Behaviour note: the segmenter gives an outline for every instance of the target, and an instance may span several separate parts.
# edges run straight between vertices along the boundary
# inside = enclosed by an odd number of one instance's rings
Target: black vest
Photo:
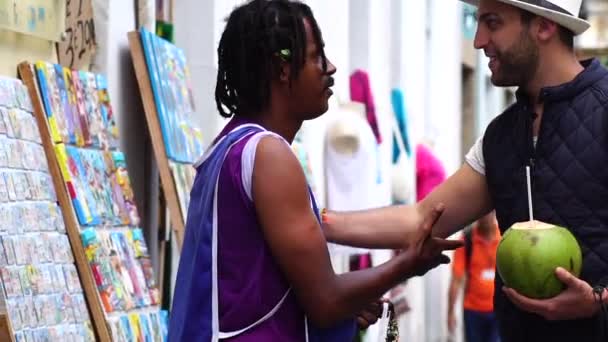
[[[543,89],[540,96],[544,109],[537,144],[534,148],[532,137],[532,124],[534,115],[527,99],[518,92],[518,101],[490,123],[482,140],[488,188],[495,207],[498,221],[503,232],[515,223],[528,220],[527,188],[525,166],[531,166],[533,207],[535,219],[569,228],[581,245],[583,252],[583,265],[581,278],[593,286],[603,277],[608,276],[608,71],[596,60],[582,62],[585,70],[572,81],[562,85]],[[499,319],[504,342],[541,341],[594,341],[599,333],[596,318],[563,322],[549,322],[538,316],[520,311],[503,295],[501,278],[496,276],[495,311]]]

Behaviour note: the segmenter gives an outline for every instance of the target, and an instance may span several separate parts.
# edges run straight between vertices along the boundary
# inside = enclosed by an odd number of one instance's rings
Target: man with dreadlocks
[[[440,204],[426,218],[405,252],[379,267],[340,275],[334,274],[313,195],[307,185],[301,166],[289,146],[303,121],[315,118],[327,111],[336,68],[325,57],[321,33],[309,7],[299,2],[284,0],[254,0],[233,10],[229,17],[218,47],[219,66],[215,96],[219,113],[231,120],[196,166],[198,171],[192,191],[184,242],[177,278],[170,325],[170,341],[216,341],[220,339],[235,341],[318,341],[351,342],[357,333],[356,320],[364,326],[375,321],[380,309],[379,298],[392,287],[409,277],[420,275],[449,260],[441,251],[461,246],[461,242],[429,237],[431,227],[443,210]]]

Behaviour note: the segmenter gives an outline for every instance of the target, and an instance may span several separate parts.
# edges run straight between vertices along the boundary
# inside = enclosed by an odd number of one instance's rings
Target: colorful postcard
[[[92,146],[99,148],[103,148],[108,146],[108,143],[103,123],[103,119],[101,113],[95,76],[91,73],[80,70],[79,74],[80,82],[83,87],[84,93],[84,101],[86,112],[88,116],[89,128],[92,140]]]
[[[201,135],[199,130],[195,126],[191,119],[195,111],[191,85],[190,74],[183,51],[167,41],[143,29],[140,32],[145,56],[162,132],[168,157],[174,161],[184,163],[192,163],[202,155]]]
[[[36,70],[38,75],[39,87],[49,122],[52,138],[57,143],[61,142],[66,143],[70,143],[69,134],[69,127],[66,116],[63,109],[59,88],[57,84],[57,75],[53,64],[44,62],[36,62]]]
[[[87,107],[85,103],[85,99],[84,88],[83,84],[80,79],[80,75],[78,71],[70,70],[64,70],[64,75],[72,81],[68,83],[71,85],[69,89],[72,92],[71,96],[76,100],[76,106],[82,132],[83,146],[91,146],[92,140],[89,125],[89,117],[87,111]]]
[[[108,147],[111,149],[117,149],[119,146],[119,133],[111,103],[110,98],[107,81],[103,75],[98,74],[96,77],[96,81],[100,108],[104,127],[108,141]]]

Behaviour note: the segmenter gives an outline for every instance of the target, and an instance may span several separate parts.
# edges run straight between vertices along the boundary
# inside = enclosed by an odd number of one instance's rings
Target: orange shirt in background
[[[470,263],[470,270],[466,273],[466,261],[465,248],[461,247],[454,252],[452,264],[453,277],[470,277],[464,281],[465,287],[464,308],[468,310],[472,310],[480,312],[493,312],[493,306],[494,283],[496,259],[496,250],[501,238],[497,225],[494,240],[489,241],[480,236],[475,225],[472,231],[472,251]]]

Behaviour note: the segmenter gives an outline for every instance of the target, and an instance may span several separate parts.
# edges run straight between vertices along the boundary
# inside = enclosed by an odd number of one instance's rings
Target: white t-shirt
[[[485,162],[483,154],[483,135],[477,139],[477,140],[466,155],[465,158],[466,163],[479,173],[485,176]],[[533,137],[533,143],[536,147],[537,137]]]
[[[470,149],[468,153],[466,154],[465,159],[466,163],[479,173],[485,176],[485,163],[483,153],[483,135],[476,140],[476,141]]]

